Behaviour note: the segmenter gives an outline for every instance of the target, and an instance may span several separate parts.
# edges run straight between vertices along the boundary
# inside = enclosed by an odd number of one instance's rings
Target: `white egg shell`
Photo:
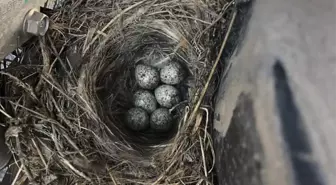
[[[154,130],[160,132],[165,132],[169,131],[172,127],[172,117],[168,109],[166,108],[159,108],[152,113],[150,117],[150,127]]]
[[[157,102],[155,97],[154,94],[147,90],[138,90],[134,95],[134,105],[137,107],[139,107],[145,110],[149,113],[151,113],[157,109]]]
[[[141,88],[148,89],[155,89],[158,85],[160,81],[160,77],[159,73],[157,69],[151,66],[140,64],[136,66],[135,70],[135,74],[136,80],[138,84]]]
[[[158,103],[162,106],[168,108],[172,108],[172,107],[180,102],[180,94],[178,90],[174,87],[170,85],[162,85],[157,88],[156,88],[154,93]]]
[[[181,83],[183,80],[185,76],[185,72],[181,65],[177,62],[169,62],[168,64],[163,67],[160,71],[160,78],[163,83],[171,85],[175,85]]]
[[[149,117],[146,111],[141,108],[132,108],[127,112],[126,119],[127,127],[131,129],[132,130],[137,131],[141,131],[146,130],[149,126]]]

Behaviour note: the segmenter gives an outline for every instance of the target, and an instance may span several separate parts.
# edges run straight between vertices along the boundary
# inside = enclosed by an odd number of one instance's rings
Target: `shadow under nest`
[[[232,2],[222,1],[161,0],[153,1],[122,0],[108,1],[87,0],[75,1],[67,0],[61,7],[51,11],[51,27],[46,36],[26,47],[24,63],[19,66],[13,67],[2,73],[7,79],[6,88],[6,97],[2,99],[3,104],[2,111],[6,118],[7,127],[6,139],[15,159],[15,164],[23,171],[16,176],[32,183],[44,184],[212,184],[213,178],[214,156],[210,131],[211,127],[212,105],[220,71],[211,73],[229,23],[227,10],[232,9]],[[132,95],[138,88],[134,78],[134,69],[136,64],[145,63],[159,68],[170,61],[179,61],[188,73],[188,78],[177,88],[182,92],[184,101],[172,109],[176,124],[171,133],[161,135],[151,131],[141,133],[129,131],[124,125],[124,114],[132,105]],[[202,90],[206,87],[207,92],[203,97]]]

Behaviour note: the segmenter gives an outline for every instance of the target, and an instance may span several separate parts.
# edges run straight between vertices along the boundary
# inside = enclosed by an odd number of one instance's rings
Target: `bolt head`
[[[24,32],[35,35],[36,36],[44,36],[47,31],[49,27],[49,17],[42,13],[35,10],[33,10],[29,13],[28,13],[25,19],[24,26]]]

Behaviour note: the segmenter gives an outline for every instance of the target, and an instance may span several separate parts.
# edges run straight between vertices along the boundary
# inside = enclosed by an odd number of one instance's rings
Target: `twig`
[[[55,147],[57,151],[61,157],[65,157],[64,156],[61,152],[61,149],[57,141],[57,137],[56,139],[57,136],[56,129],[54,125],[51,125],[52,129],[52,134],[51,138],[54,143]]]
[[[4,72],[0,71],[1,76],[2,75],[5,75],[12,79],[14,81],[15,81],[18,86],[23,88],[23,90],[24,90],[29,94],[30,94],[33,99],[36,100],[37,100],[37,96],[36,95],[31,87],[32,86],[30,86],[11,74]]]
[[[31,139],[33,144],[35,147],[38,153],[38,154],[40,157],[42,161],[42,162],[45,166],[46,173],[48,173],[49,169],[48,171],[48,166],[44,157],[39,147],[35,141],[34,139]]]
[[[69,100],[71,101],[81,108],[81,109],[85,110],[87,110],[72,98],[69,96],[62,90],[57,86],[54,84],[48,79],[44,76],[42,74],[42,79],[43,79],[54,88],[60,93],[64,96]]]
[[[4,108],[1,108],[0,110],[0,114],[1,113],[7,117],[7,118],[11,119],[13,118],[2,109]]]
[[[178,107],[184,104],[188,104],[188,101],[186,100],[187,101],[183,101],[177,104],[171,108],[169,110],[170,113],[176,109]]]
[[[109,27],[124,14],[129,11],[145,2],[145,0],[143,1],[141,1],[131,6],[130,6],[124,10],[122,11],[117,15],[109,22],[103,27],[104,28],[99,31],[102,32],[103,32]],[[93,43],[97,40],[100,35],[101,34],[97,34],[88,45],[87,45],[85,50],[84,51],[82,56],[84,56],[84,55]]]
[[[79,154],[87,160],[88,160],[86,156],[81,152],[79,148],[76,144],[69,136],[66,132],[62,131],[62,134],[70,144],[73,148],[77,150],[78,153],[79,151]]]
[[[197,111],[199,108],[207,91],[209,86],[218,64],[222,56],[222,54],[223,52],[229,37],[233,24],[237,14],[237,10],[235,10],[232,17],[231,21],[223,42],[221,46],[220,51],[214,64],[208,77],[207,82],[202,90],[197,103],[196,104],[192,112],[188,122],[188,125],[191,124],[191,123],[195,118]]]
[[[203,142],[207,141],[206,140],[206,137],[208,128],[209,118],[209,110],[206,108],[201,107],[200,109],[204,110],[206,114],[206,121],[205,119],[206,123],[204,129],[204,135]]]
[[[114,185],[118,185],[115,180],[115,179],[112,174],[113,173],[109,172],[109,175],[114,184]]]
[[[11,104],[16,105],[16,106],[21,108],[31,113],[37,115],[35,116],[39,116],[40,119],[45,119],[45,120],[50,122],[50,119],[49,119],[43,115],[39,113],[38,112],[28,108],[20,104],[15,102],[9,101]]]
[[[43,36],[39,41],[40,46],[43,60],[43,65],[42,74],[47,74],[50,68],[50,61],[49,57],[50,55],[46,47],[45,46],[45,40]],[[37,82],[36,89],[35,87],[36,92],[40,92],[42,90],[43,80],[44,79],[40,78],[38,84]]]
[[[67,166],[74,172],[78,175],[82,177],[88,181],[91,182],[92,180],[83,173],[78,170],[67,160],[63,158],[60,159],[63,164]]]
[[[15,136],[17,149],[18,150],[18,154],[21,160],[21,164],[23,168],[25,173],[27,176],[29,180],[30,181],[32,182],[34,180],[32,175],[30,171],[27,167],[25,163],[25,158],[24,158],[22,150],[20,141],[18,135],[16,138]]]
[[[198,113],[195,117],[195,121],[194,128],[192,133],[194,134],[198,131],[203,119],[202,120],[203,115],[200,113]]]
[[[206,162],[204,150],[202,139],[200,135],[199,136],[199,141],[201,149],[202,158],[204,171],[205,177],[208,177],[208,173],[206,165],[207,163]]]
[[[60,60],[62,66],[66,71],[66,66],[65,68],[64,64],[60,58],[60,54],[62,53],[65,48],[65,47],[67,44],[67,42],[65,42],[62,47],[59,53],[58,54],[56,53],[57,51],[55,47],[54,45],[53,47],[53,43],[52,46],[52,47],[54,51],[57,55],[57,56],[53,61],[50,66],[49,69],[48,73],[52,73],[51,72],[54,66],[58,59],[59,60]],[[49,41],[50,42],[52,43],[50,38],[51,37],[48,37]]]
[[[165,173],[161,174],[161,176],[153,183],[150,185],[155,185],[160,182],[166,173],[170,171],[169,170],[175,165],[175,162],[172,162],[167,168],[164,172]]]
[[[18,171],[15,176],[15,177],[12,182],[11,185],[15,185],[19,177],[20,173],[21,173],[23,168],[23,164],[22,163]]]
[[[195,185],[201,185],[204,180],[202,179],[200,179],[198,183]]]
[[[213,140],[212,142],[211,136],[208,132],[207,135],[207,137],[209,141],[208,144],[210,145],[210,149],[212,157],[212,165],[208,172],[209,173],[211,173],[215,166],[215,159],[216,161],[215,157],[215,153],[213,145]]]
[[[232,1],[228,3],[224,6],[222,12],[224,12],[220,14],[215,21],[214,21],[206,28],[199,34],[194,38],[200,39],[201,36],[208,30],[212,27],[219,21],[221,20],[224,14],[229,7],[234,4],[234,1]]]

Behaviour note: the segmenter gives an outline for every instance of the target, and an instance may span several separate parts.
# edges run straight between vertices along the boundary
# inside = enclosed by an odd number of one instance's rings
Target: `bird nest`
[[[7,124],[6,141],[12,152],[19,171],[14,179],[15,183],[26,182],[41,184],[212,184],[214,179],[214,154],[212,146],[211,131],[212,104],[221,67],[220,60],[226,33],[230,26],[231,13],[228,13],[233,2],[210,0],[205,1],[199,0],[116,0],[112,1],[98,0],[66,0],[62,5],[51,12],[51,26],[47,35],[32,43],[24,63],[17,67],[2,73],[9,80],[6,84],[6,94],[1,111],[5,115]],[[138,87],[134,79],[134,69],[136,64],[143,63],[159,67],[170,61],[177,61],[182,64],[188,73],[188,77],[179,88],[182,92],[184,101],[171,109],[177,119],[176,127],[169,133],[161,134],[150,132],[132,132],[125,127],[125,112],[132,107],[132,95]]]

